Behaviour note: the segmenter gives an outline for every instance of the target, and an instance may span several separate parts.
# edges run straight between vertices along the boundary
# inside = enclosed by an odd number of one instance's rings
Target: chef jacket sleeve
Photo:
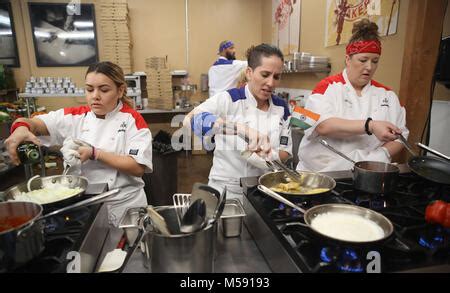
[[[136,119],[132,119],[132,123],[129,123],[129,127],[127,131],[127,137],[126,142],[125,153],[135,159],[137,163],[145,166],[145,173],[150,173],[153,171],[152,156],[152,136],[151,132],[142,116],[138,116]]]
[[[73,125],[72,120],[72,115],[64,115],[64,109],[59,109],[59,110],[36,116],[36,117],[44,122],[46,126],[49,133],[49,137],[43,136],[40,141],[46,146],[59,145],[63,145],[65,138],[71,134]]]
[[[213,127],[215,121],[220,117],[226,120],[226,110],[228,107],[228,102],[230,99],[228,92],[222,92],[208,99],[204,102],[198,106],[197,106],[195,110],[196,114],[192,118],[191,123],[191,127],[194,132],[198,137],[202,137],[210,134],[210,132]]]
[[[231,100],[229,95],[228,92],[221,92],[208,99],[195,108],[200,112],[206,112],[220,117],[225,118],[227,107],[228,109],[228,102]]]

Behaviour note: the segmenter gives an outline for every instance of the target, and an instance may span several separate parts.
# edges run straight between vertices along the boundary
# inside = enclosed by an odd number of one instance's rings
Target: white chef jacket
[[[374,120],[389,121],[401,129],[403,134],[407,139],[409,132],[406,126],[406,116],[404,107],[400,105],[398,97],[392,90],[373,80],[364,87],[359,98],[348,79],[346,69],[338,75],[325,78],[316,87],[306,103],[305,108],[316,113],[320,114],[320,118],[315,125],[306,130],[298,151],[299,162],[296,169],[314,171],[318,172],[344,170],[351,169],[352,164],[326,148],[319,143],[315,129],[321,122],[333,117],[354,120],[366,120],[369,116]],[[325,138],[330,145],[356,161],[362,161],[366,160],[386,162],[390,162],[391,159],[388,152],[381,147],[384,143],[377,139],[375,135],[369,135],[363,134],[341,139]]]
[[[130,107],[119,102],[118,106],[103,119],[98,119],[88,106],[65,108],[42,115],[36,116],[46,124],[50,137],[43,140],[44,144],[51,145],[62,145],[65,139],[70,136],[88,143],[101,150],[121,155],[127,155],[132,157],[140,164],[145,165],[145,173],[152,172],[152,136],[147,124],[141,115]],[[111,224],[117,225],[126,209],[130,207],[146,206],[147,202],[144,190],[144,183],[141,178],[123,173],[99,161],[88,160],[81,165],[81,175],[87,177],[90,184],[101,183],[107,183],[110,189],[120,188],[120,193],[108,200],[109,218]]]
[[[229,60],[226,58],[221,56],[210,68],[208,72],[209,94],[209,98],[219,93],[236,87],[239,80],[240,74],[247,66],[247,61],[235,60]]]
[[[286,102],[277,96],[273,96],[269,99],[270,105],[267,112],[257,109],[257,103],[247,86],[238,89],[236,88],[218,94],[210,98],[196,108],[202,112],[208,112],[228,121],[243,123],[269,137],[271,146],[273,150],[278,151],[282,150],[292,154],[292,144],[291,133],[288,121],[289,121],[290,112]],[[241,157],[241,152],[247,149],[247,143],[240,137],[233,135],[226,135],[216,134],[213,164],[209,175],[210,185],[217,188],[227,186],[227,199],[231,193],[238,194],[242,197],[242,189],[239,182],[241,177],[249,177],[263,175],[264,171],[248,163],[245,159]]]

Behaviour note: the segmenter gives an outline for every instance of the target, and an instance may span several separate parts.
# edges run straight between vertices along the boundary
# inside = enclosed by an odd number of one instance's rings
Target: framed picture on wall
[[[96,35],[95,16],[94,4],[81,4],[76,2],[72,3],[28,3],[37,66],[44,67],[77,66],[87,66],[98,61],[98,52]]]
[[[16,37],[15,33],[13,16],[10,2],[0,2],[0,64],[7,65],[11,67],[20,67],[19,57],[17,47]]]

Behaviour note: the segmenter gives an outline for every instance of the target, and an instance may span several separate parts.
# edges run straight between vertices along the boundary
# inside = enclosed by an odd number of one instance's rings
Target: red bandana
[[[376,40],[372,40],[368,41],[359,41],[348,44],[346,48],[346,54],[350,56],[351,55],[359,53],[374,53],[382,55],[381,54],[381,45],[380,41]]]

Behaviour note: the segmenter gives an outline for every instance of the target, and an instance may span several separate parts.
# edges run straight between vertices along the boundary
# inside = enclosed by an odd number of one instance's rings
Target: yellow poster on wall
[[[400,0],[327,0],[326,20],[325,47],[348,43],[347,42],[352,34],[353,23],[363,18],[367,18],[374,22],[378,25],[380,36],[383,36],[395,34],[397,30],[398,17],[399,11],[399,4]]]

